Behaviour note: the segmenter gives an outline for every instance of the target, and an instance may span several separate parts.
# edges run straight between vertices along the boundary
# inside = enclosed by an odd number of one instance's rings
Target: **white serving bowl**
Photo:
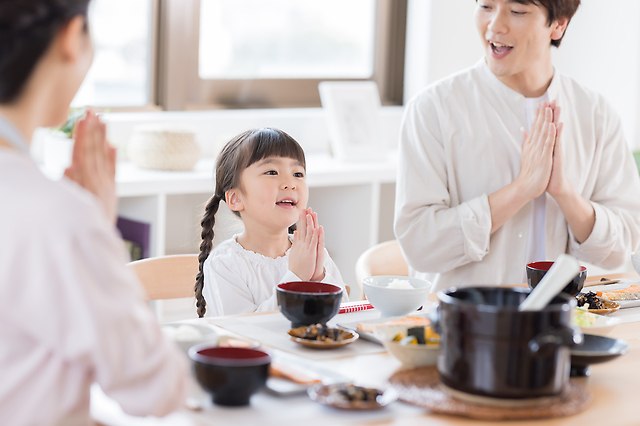
[[[188,355],[188,349],[197,344],[206,343],[213,345],[217,345],[218,337],[215,330],[207,326],[188,323],[177,323],[168,323],[160,325],[164,334],[171,340],[175,341],[178,346]]]
[[[631,257],[634,268],[639,275],[640,273],[640,252],[634,252]]]
[[[381,312],[382,316],[386,317],[397,316],[402,316],[414,311],[426,303],[432,284],[427,281],[422,279],[403,276],[374,276],[363,279],[363,288],[365,296],[372,305]],[[414,287],[410,289],[398,288],[392,288],[386,287],[395,279],[407,281]]]
[[[400,361],[405,368],[413,368],[434,365],[437,363],[437,359],[439,352],[439,345],[424,345],[420,344],[402,345],[392,339],[400,332],[407,336],[407,330],[412,326],[389,326],[387,327],[378,327],[375,332],[376,336],[381,340],[386,350],[394,357]]]

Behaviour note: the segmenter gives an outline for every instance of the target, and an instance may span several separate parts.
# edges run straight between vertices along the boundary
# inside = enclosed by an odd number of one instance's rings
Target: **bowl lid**
[[[453,305],[483,312],[515,312],[525,315],[529,313],[541,312],[568,311],[577,305],[575,298],[563,293],[559,293],[543,310],[524,312],[518,311],[518,306],[532,290],[521,288],[497,287],[465,287],[463,288],[451,288],[447,290],[438,292],[438,297],[441,304],[448,305]]]

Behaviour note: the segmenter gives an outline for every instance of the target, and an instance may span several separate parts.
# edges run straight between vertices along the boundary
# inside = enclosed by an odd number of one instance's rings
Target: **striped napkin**
[[[354,302],[348,302],[342,303],[338,314],[349,313],[367,310],[375,308],[367,301],[356,301]]]

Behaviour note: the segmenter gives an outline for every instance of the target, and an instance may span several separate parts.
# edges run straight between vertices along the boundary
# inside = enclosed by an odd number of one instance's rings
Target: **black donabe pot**
[[[436,330],[440,335],[440,352],[438,360],[438,370],[445,385],[455,390],[484,397],[514,399],[524,399],[558,395],[569,381],[570,359],[569,346],[582,343],[582,334],[578,328],[571,327],[571,313],[577,302],[568,295],[560,294],[542,311],[518,312],[517,307],[529,295],[529,290],[504,288],[462,288],[438,293],[440,301],[434,318]]]

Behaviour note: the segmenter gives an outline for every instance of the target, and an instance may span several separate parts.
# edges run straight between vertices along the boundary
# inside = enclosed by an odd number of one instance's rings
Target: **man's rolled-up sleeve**
[[[597,176],[592,194],[583,194],[592,204],[595,214],[595,224],[589,237],[580,245],[569,229],[569,252],[576,257],[599,266],[610,269],[621,267],[629,260],[629,254],[640,247],[640,179],[636,165],[631,152],[626,143],[620,119],[617,114],[607,103],[603,101],[604,112],[601,113],[598,146],[592,172]]]

